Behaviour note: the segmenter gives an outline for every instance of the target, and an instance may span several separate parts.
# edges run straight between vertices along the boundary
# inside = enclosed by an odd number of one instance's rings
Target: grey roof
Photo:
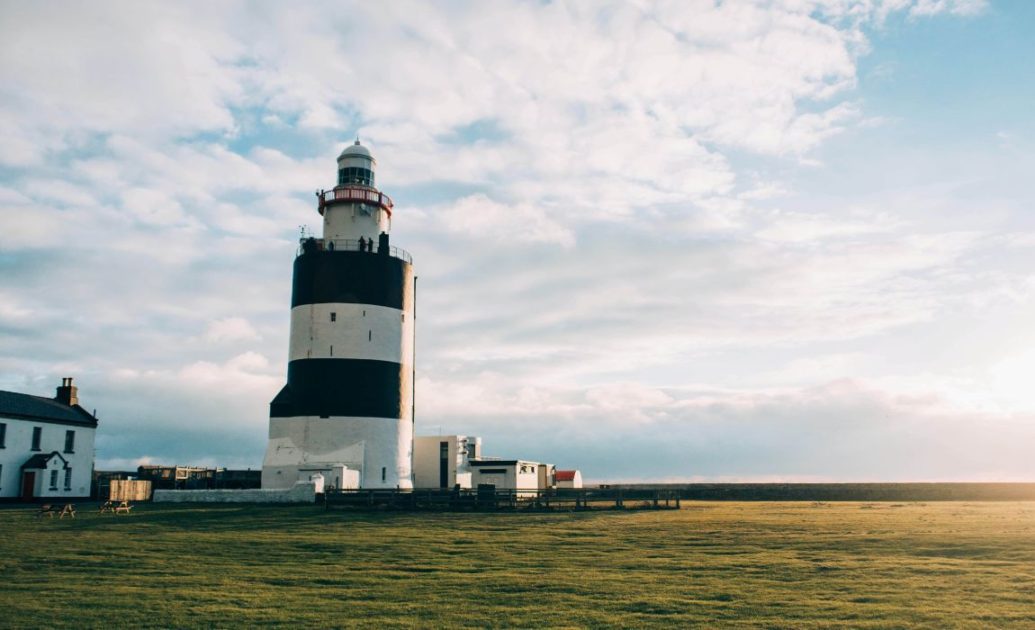
[[[372,156],[369,150],[360,144],[358,138],[354,144],[345,148],[339,156],[339,160],[345,157],[364,157],[373,160]]]
[[[34,455],[22,465],[21,469],[42,469],[46,467],[50,459],[56,456],[60,459],[67,469],[67,461],[56,450],[48,454],[42,454],[42,453]]]
[[[66,405],[54,399],[0,390],[0,417],[4,417],[46,423],[64,424],[93,427],[97,427],[97,419],[79,405]]]

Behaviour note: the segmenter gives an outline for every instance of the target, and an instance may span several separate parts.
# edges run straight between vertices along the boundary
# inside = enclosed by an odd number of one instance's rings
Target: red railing
[[[394,204],[389,196],[374,189],[356,186],[343,186],[329,190],[317,192],[319,212],[323,214],[325,207],[339,201],[348,202],[370,203],[375,204],[384,209],[390,216]]]

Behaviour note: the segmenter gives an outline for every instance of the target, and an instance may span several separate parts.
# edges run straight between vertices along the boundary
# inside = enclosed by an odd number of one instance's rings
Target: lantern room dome
[[[358,137],[353,144],[344,149],[337,159],[341,160],[347,158],[366,158],[372,161],[374,160],[369,150],[365,147],[361,145]]]
[[[337,159],[338,173],[338,186],[359,185],[373,188],[375,184],[375,174],[376,162],[366,147],[362,146],[357,138],[355,143],[344,149]]]

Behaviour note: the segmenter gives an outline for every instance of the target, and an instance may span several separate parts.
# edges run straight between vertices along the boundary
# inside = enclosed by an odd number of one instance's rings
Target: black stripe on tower
[[[310,251],[297,257],[294,264],[292,307],[320,303],[361,303],[410,311],[413,306],[413,267],[401,259],[376,253],[349,251]]]
[[[397,363],[373,360],[324,358],[320,359],[299,359],[289,363],[287,384],[270,404],[270,417],[319,416],[344,416],[390,418],[394,419],[403,418],[402,402],[404,394],[412,385],[412,372],[409,367]]]

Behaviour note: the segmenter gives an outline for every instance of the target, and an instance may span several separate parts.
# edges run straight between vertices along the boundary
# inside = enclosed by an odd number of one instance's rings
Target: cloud
[[[548,209],[525,203],[506,205],[493,201],[483,194],[476,194],[461,198],[449,206],[429,209],[423,213],[425,224],[432,229],[437,228],[471,239],[483,240],[500,245],[512,244],[549,243],[570,247],[574,244],[574,233],[554,219]]]
[[[988,6],[988,0],[917,0],[910,8],[910,16],[929,16],[947,12],[954,15],[965,16],[976,15],[986,10]]]
[[[491,449],[576,463],[596,478],[698,475],[726,478],[867,476],[863,455],[840,442],[845,434],[877,452],[888,439],[887,476],[949,475],[944,459],[907,457],[927,439],[954,454],[978,422],[1027,440],[1004,414],[1026,409],[993,386],[1020,369],[1003,354],[939,355],[938,340],[978,335],[982,317],[1000,317],[1028,302],[1030,266],[1022,232],[997,223],[1016,199],[977,212],[944,160],[946,184],[888,184],[891,171],[911,172],[907,161],[870,172],[846,159],[882,131],[856,76],[872,31],[893,16],[975,15],[984,2],[791,0],[780,2],[553,3],[220,5],[207,8],[121,4],[0,7],[0,320],[0,387],[49,394],[57,377],[74,374],[102,419],[100,461],[113,466],[152,461],[256,466],[264,447],[267,404],[284,381],[292,257],[300,225],[320,223],[311,192],[334,184],[334,155],[357,132],[378,158],[378,183],[397,200],[391,239],[414,254],[420,279],[418,401],[420,427],[444,425],[462,433],[485,431]],[[1009,445],[987,437],[987,448],[1005,449],[1004,474],[1031,474]],[[978,453],[959,474],[994,472],[992,459]],[[856,187],[831,191],[842,172]],[[956,361],[981,367],[947,374]],[[1009,251],[1009,268],[987,262]],[[973,405],[951,391],[970,388]]]
[[[206,340],[216,343],[242,341],[253,341],[261,339],[260,335],[246,319],[241,317],[228,317],[210,322],[205,333]]]
[[[841,379],[803,388],[787,388],[756,391],[699,387],[650,388],[617,384],[585,391],[553,388],[538,391],[531,411],[514,405],[498,415],[486,416],[456,408],[446,431],[459,429],[484,437],[486,453],[509,457],[520,451],[559,465],[580,467],[588,478],[597,482],[659,479],[679,461],[679,480],[716,481],[773,480],[772,470],[780,470],[785,478],[811,480],[899,480],[1029,479],[1034,472],[1023,450],[1015,441],[1031,434],[1029,419],[1010,419],[973,412],[958,412],[937,395],[902,396],[854,379]],[[512,384],[508,400],[516,405],[529,397],[523,384]],[[449,396],[435,387],[422,390]],[[428,431],[428,424],[420,424],[418,430]]]
[[[50,151],[73,149],[85,139],[84,134],[125,130],[160,141],[199,130],[228,132],[235,126],[231,106],[244,98],[243,84],[234,67],[246,51],[221,29],[213,14],[204,15],[178,7],[147,7],[133,3],[111,5],[101,13],[73,3],[62,6],[60,20],[50,11],[28,5],[5,8],[4,51],[0,66],[7,88],[7,115],[17,114],[21,123],[11,136],[18,148],[14,153],[3,152],[5,162],[16,165],[41,164]]]

